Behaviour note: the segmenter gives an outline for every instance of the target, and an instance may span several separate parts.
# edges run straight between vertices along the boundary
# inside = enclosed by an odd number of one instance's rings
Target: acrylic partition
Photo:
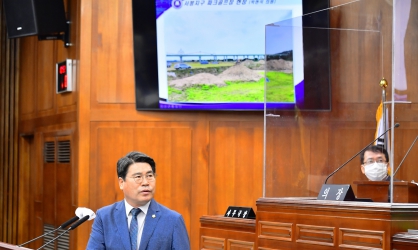
[[[360,0],[332,6],[328,9],[267,25],[265,29],[266,41],[265,52],[266,56],[265,85],[265,135],[263,197],[317,197],[323,184],[349,184],[355,195],[366,185],[386,185],[388,192],[384,199],[390,197],[389,192],[393,192],[392,197],[399,197],[411,183],[418,180],[418,169],[415,165],[418,160],[418,146],[412,146],[418,134],[418,91],[416,82],[418,71],[414,68],[418,63],[416,40],[418,25],[417,13],[416,3],[409,1],[409,6],[404,5],[406,1],[372,0]],[[382,183],[377,181],[382,178],[382,174],[367,174],[370,178],[374,178],[376,182],[369,182],[369,179],[362,171],[361,151],[385,131],[385,135],[376,141],[380,145],[384,145],[388,152],[388,179],[397,181]],[[341,1],[331,1],[331,5],[336,3]],[[403,202],[396,198],[394,202]],[[389,177],[395,172],[394,178]]]

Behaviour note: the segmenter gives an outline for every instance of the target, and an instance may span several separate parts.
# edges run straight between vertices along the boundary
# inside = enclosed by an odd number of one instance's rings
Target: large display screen
[[[279,77],[289,86],[276,90],[281,92],[275,100],[277,108],[289,109],[330,110],[329,93],[329,69],[322,72],[325,76],[319,81],[307,82],[305,78],[310,71],[305,66],[310,64],[304,54],[320,49],[326,48],[323,58],[315,58],[315,60],[328,60],[328,37],[323,38],[325,43],[320,43],[321,48],[303,45],[310,39],[304,36],[304,29],[295,29],[280,42],[284,44],[291,43],[290,49],[278,53],[275,58],[268,58],[266,50],[268,25],[299,16],[329,5],[326,0],[322,5],[304,4],[302,0],[153,0],[139,1],[132,1],[133,11],[136,105],[137,110],[263,110],[265,97],[265,81]],[[313,99],[306,96],[308,90],[324,91],[326,95],[316,94]],[[274,67],[274,73],[265,70]]]

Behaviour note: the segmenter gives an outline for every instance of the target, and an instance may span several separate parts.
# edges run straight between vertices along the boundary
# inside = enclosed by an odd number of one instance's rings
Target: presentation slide
[[[280,95],[274,94],[274,102],[291,104],[296,102],[296,86],[303,81],[303,48],[302,29],[290,30],[286,37],[275,38],[274,26],[271,24],[302,15],[302,0],[173,0],[169,4],[165,1],[156,1],[156,14],[158,66],[158,87],[161,109],[263,109],[265,94],[265,81],[273,83],[280,80]],[[275,56],[266,59],[266,54]]]

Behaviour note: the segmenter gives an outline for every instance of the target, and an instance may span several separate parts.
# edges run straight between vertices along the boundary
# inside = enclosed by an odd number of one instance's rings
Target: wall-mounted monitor
[[[271,58],[266,58],[266,27],[271,24],[329,7],[329,0],[151,0],[133,2],[134,62],[135,75],[136,110],[264,110],[266,72],[267,62]],[[304,34],[306,29],[298,29],[300,34],[294,34],[289,39],[297,41],[302,52],[285,51],[275,58],[280,71],[293,79],[294,69],[302,68],[301,84],[293,82],[286,99],[278,100],[278,108],[289,110],[297,108],[303,110],[330,110],[330,94],[329,67],[324,67],[318,72],[316,60],[329,63],[329,36],[318,37],[311,33]],[[322,27],[328,27],[329,18],[326,14],[322,20],[310,20],[306,22],[319,22]],[[298,86],[302,86],[303,90],[297,90]],[[307,26],[318,25],[306,23]],[[320,71],[321,77],[317,77]]]

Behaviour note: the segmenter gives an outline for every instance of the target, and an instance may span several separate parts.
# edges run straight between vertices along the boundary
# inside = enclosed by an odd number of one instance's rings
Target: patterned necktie
[[[138,225],[137,216],[141,211],[142,210],[138,208],[134,208],[131,210],[132,218],[130,225],[130,232],[131,248],[132,250],[136,250],[137,248],[138,230]]]

